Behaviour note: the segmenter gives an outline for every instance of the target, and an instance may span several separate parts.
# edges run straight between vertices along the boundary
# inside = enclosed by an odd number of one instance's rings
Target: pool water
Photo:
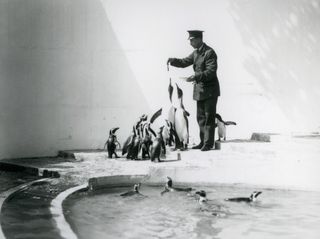
[[[179,192],[172,192],[161,195],[162,187],[153,187],[142,185],[140,192],[147,197],[135,195],[130,197],[121,197],[120,194],[131,189],[129,188],[115,188],[93,193],[82,192],[69,197],[64,203],[65,217],[79,238],[87,239],[116,238],[225,238],[286,238],[290,239],[301,238],[320,238],[320,192],[293,191],[239,187],[233,186],[215,186],[196,188],[207,191],[208,205],[200,206],[193,193]],[[255,203],[244,203],[228,202],[223,199],[230,197],[249,196],[255,189],[263,192]]]

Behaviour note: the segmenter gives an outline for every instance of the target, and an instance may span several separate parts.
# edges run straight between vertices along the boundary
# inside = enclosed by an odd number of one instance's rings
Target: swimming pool
[[[66,199],[63,205],[66,219],[79,238],[90,238],[94,239],[107,238],[256,238],[298,238],[320,238],[320,215],[320,192],[295,191],[281,190],[219,185],[215,185],[204,187],[196,187],[197,190],[202,189],[206,191],[210,206],[200,208],[196,198],[186,192],[171,192],[160,196],[163,187],[142,185],[140,192],[146,196],[121,197],[120,194],[131,189],[127,187],[111,188],[94,192],[83,192],[72,195]],[[263,191],[255,203],[239,203],[224,201],[225,198],[241,196],[248,196],[256,189]],[[220,214],[213,213],[219,205]]]

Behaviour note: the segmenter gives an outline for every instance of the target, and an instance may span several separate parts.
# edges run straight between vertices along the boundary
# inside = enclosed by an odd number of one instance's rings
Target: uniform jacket
[[[193,68],[195,73],[194,78],[195,79],[194,84],[193,95],[193,99],[197,101],[204,100],[212,97],[216,97],[220,96],[220,88],[219,83],[216,72],[217,70],[217,56],[214,50],[210,47],[203,43],[203,45],[198,49],[192,52],[188,57],[180,59],[175,58],[171,61],[171,65],[177,67],[183,67],[181,68],[187,67],[193,64]]]

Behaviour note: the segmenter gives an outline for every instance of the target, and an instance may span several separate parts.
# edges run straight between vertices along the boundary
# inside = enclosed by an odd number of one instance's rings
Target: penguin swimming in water
[[[136,195],[138,195],[145,196],[139,192],[140,186],[141,188],[141,183],[137,183],[139,184],[135,184],[133,188],[134,189],[127,192],[120,194],[120,196],[125,197]]]
[[[120,143],[118,142],[117,137],[115,134],[115,132],[120,128],[118,127],[114,128],[112,128],[109,132],[109,137],[104,146],[104,150],[107,145],[108,157],[108,158],[112,158],[112,155],[115,155],[115,158],[119,158],[117,154],[116,153],[116,148],[118,144],[120,148]]]
[[[183,103],[183,92],[179,87],[176,83],[176,85],[178,98],[180,103],[176,110],[175,115],[175,130],[180,141],[180,146],[179,148],[183,150],[188,148],[187,147],[189,139],[189,126],[188,119],[187,117],[191,115],[185,110]]]
[[[244,202],[248,203],[255,202],[257,198],[262,192],[260,191],[255,191],[249,196],[251,197],[241,197],[231,198],[225,199],[226,201],[237,202]]]
[[[172,178],[171,178],[167,176],[167,180],[164,191],[161,192],[161,196],[162,195],[167,192],[181,191],[188,192],[192,191],[192,188],[188,187],[189,188],[174,187],[173,184]]]
[[[215,117],[216,119],[216,123],[217,121],[216,125],[218,128],[218,134],[219,138],[218,141],[221,141],[221,139],[226,140],[226,126],[229,125],[236,125],[236,123],[232,121],[224,121],[220,115],[218,114],[217,113]]]
[[[207,200],[206,193],[204,190],[200,190],[199,192],[198,190],[195,194],[199,196],[198,201],[200,208],[201,211],[205,212],[209,212],[211,215],[219,217],[223,217],[227,216],[228,212],[226,208],[222,205],[221,205],[214,203],[209,203],[213,201],[208,199]]]
[[[203,204],[203,203],[208,201],[208,199],[206,197],[206,192],[203,190],[199,190],[201,191],[198,191],[194,194],[199,195],[199,199],[198,200],[199,204]]]

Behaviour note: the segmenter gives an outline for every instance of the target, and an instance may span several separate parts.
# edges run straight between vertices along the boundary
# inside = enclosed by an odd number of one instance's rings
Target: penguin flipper
[[[190,113],[184,109],[184,115],[188,117],[190,116]]]
[[[161,107],[158,111],[153,114],[150,120],[150,123],[153,123],[162,113],[162,109]]]
[[[222,118],[217,112],[215,115],[215,119],[216,117],[219,121],[224,122],[222,119]]]
[[[104,145],[103,149],[105,150],[107,143],[108,145],[108,140],[107,140]]]
[[[170,77],[170,82],[168,88],[168,90],[170,102],[172,102],[172,97],[173,89],[174,89],[171,83],[171,79]]]
[[[231,121],[225,121],[225,123],[224,121],[225,125],[237,125],[235,122]]]
[[[185,143],[189,143],[189,124],[188,119],[186,115],[184,115],[185,121],[186,121],[186,125],[188,136],[187,142]]]
[[[150,127],[149,126],[149,130],[154,136],[155,138],[156,136],[156,134],[154,130]]]

